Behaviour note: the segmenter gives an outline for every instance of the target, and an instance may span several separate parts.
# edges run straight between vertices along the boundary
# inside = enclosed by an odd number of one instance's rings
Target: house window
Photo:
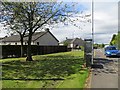
[[[37,45],[39,45],[39,42],[37,42]]]
[[[25,42],[25,45],[27,45],[27,42]]]

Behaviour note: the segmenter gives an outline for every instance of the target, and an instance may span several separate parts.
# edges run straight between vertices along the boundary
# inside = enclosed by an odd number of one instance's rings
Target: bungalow
[[[59,45],[59,42],[57,38],[56,40],[56,38],[49,30],[49,29],[44,30],[46,31],[37,32],[33,34],[32,39],[31,45],[40,45],[51,46],[55,46]],[[18,35],[13,35],[11,36],[2,38],[1,40],[0,38],[0,45],[21,45],[20,40],[20,36]],[[24,40],[23,44],[26,45],[27,45],[28,37],[29,36],[25,37],[24,36]]]
[[[67,37],[66,40],[65,40],[59,44],[61,45],[65,45],[69,48],[79,48],[80,46],[84,46],[85,41],[80,38],[68,39]]]

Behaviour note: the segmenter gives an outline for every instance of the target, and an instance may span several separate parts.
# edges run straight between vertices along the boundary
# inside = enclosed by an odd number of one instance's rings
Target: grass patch
[[[0,59],[0,63],[9,62],[14,61],[18,61],[22,60],[23,61],[24,60],[25,62],[25,58],[7,58],[5,59]]]
[[[32,62],[27,62],[26,63],[25,58],[16,58],[2,59],[2,76],[3,82],[2,80],[3,86],[3,88],[82,88],[84,87],[84,83],[88,75],[88,70],[86,69],[83,70],[82,66],[84,63],[83,57],[84,53],[81,51],[73,51],[71,52],[58,53],[54,54],[40,55],[33,56],[34,61]],[[83,73],[80,72],[83,71]]]
[[[3,80],[2,83],[2,87],[5,88],[42,88],[42,87],[44,84],[44,82],[40,81],[31,81],[17,80]]]
[[[70,76],[64,81],[57,86],[57,88],[83,88],[85,84],[86,79],[88,76],[88,70],[87,69],[83,71],[76,74],[74,74]]]

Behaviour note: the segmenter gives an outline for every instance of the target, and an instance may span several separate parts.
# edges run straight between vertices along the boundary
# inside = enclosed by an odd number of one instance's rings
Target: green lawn
[[[84,64],[84,60],[83,57],[84,53],[81,51],[73,51],[71,52],[57,53],[53,54],[41,55],[33,56],[34,61],[32,62],[27,62],[26,63],[25,58],[14,58],[4,59],[0,60],[2,63],[2,87],[5,88],[83,88],[87,77],[88,77],[88,73],[89,73],[87,68],[83,68],[82,65]]]

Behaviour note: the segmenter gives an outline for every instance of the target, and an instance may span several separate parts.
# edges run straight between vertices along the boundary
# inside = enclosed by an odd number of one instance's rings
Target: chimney
[[[11,33],[11,37],[13,34],[14,33]]]
[[[5,38],[8,37],[6,34]]]
[[[66,36],[66,41],[68,39]]]
[[[45,31],[48,32],[49,32],[49,28],[46,28]]]

